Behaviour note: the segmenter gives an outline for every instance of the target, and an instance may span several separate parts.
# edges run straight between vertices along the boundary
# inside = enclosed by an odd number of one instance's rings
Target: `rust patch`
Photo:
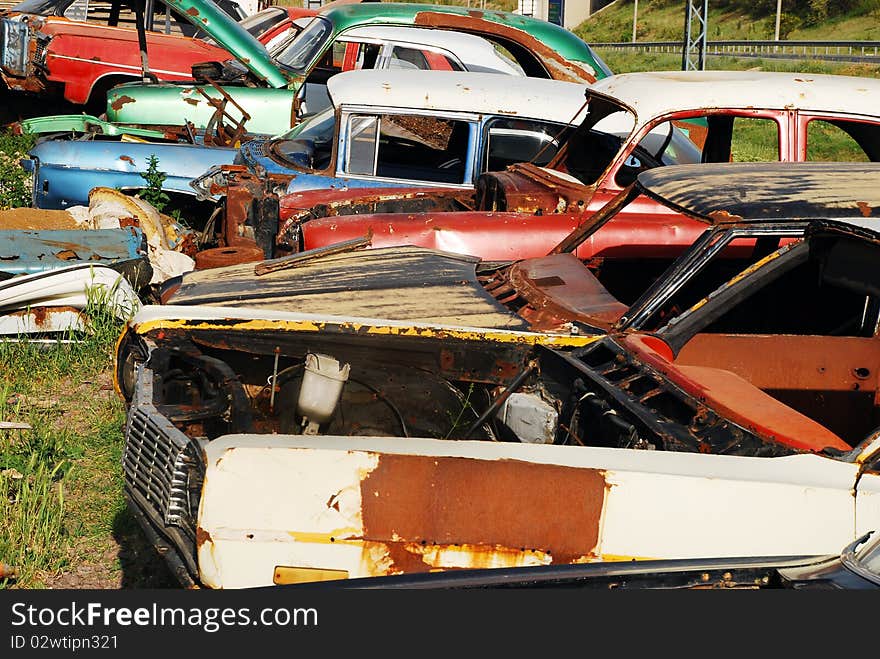
[[[32,314],[34,322],[37,327],[41,327],[45,326],[48,316],[48,312],[47,308],[43,307],[36,307],[31,309]]]
[[[80,258],[74,250],[66,249],[55,253],[56,258],[63,261],[78,260]]]
[[[395,455],[381,455],[378,465],[360,484],[363,505],[364,539],[387,545],[394,558],[396,569],[413,568],[413,558],[425,568],[423,560],[406,549],[405,545],[456,545],[466,554],[495,553],[498,548],[514,548],[523,553],[539,552],[552,556],[553,563],[565,563],[595,552],[599,539],[599,528],[606,490],[603,472],[595,469],[536,464],[513,460],[481,460],[465,458]]]
[[[577,63],[567,60],[554,50],[523,30],[497,23],[476,15],[460,16],[427,11],[416,14],[414,25],[445,29],[458,30],[471,33],[495,35],[508,39],[527,48],[537,56],[546,67],[551,78],[575,82],[596,82],[595,74]]]
[[[135,165],[134,161],[131,157],[126,155],[123,155],[118,158],[121,160],[130,163],[131,165]]]
[[[196,546],[197,550],[201,548],[203,544],[208,543],[213,543],[212,539],[209,533],[204,529],[200,527],[196,527]]]
[[[126,95],[124,95],[117,98],[111,105],[111,109],[118,111],[126,104],[136,102],[136,100]]]
[[[198,99],[190,98],[185,98],[184,101],[189,104],[195,106],[199,104],[199,100]]]
[[[186,12],[188,15],[193,16],[198,16],[199,12],[197,8],[193,7],[190,7]]]
[[[720,224],[727,223],[737,223],[743,221],[742,217],[738,215],[732,214],[725,210],[717,210],[709,213],[709,217],[715,222]]]
[[[872,213],[872,207],[865,202],[861,202],[857,202],[857,206],[864,217],[870,217]]]

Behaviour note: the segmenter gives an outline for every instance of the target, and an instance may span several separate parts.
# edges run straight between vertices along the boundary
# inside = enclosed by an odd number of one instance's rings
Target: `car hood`
[[[526,322],[493,299],[483,288],[476,276],[477,258],[438,251],[409,247],[398,247],[330,255],[302,262],[296,266],[260,276],[254,275],[254,263],[189,272],[183,276],[180,287],[168,300],[168,304],[226,306],[348,317],[414,321],[432,324],[515,330],[529,329]]]
[[[249,71],[272,87],[285,87],[288,83],[288,79],[274,63],[263,45],[210,0],[167,0],[167,4],[177,9],[182,17],[211,36],[217,44],[231,53],[247,67]]]

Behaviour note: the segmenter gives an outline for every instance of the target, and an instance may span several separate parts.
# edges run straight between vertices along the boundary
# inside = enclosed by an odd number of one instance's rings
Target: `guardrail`
[[[880,41],[762,41],[720,40],[707,42],[705,56],[755,57],[785,59],[811,59],[829,61],[862,62],[880,62]],[[633,42],[591,43],[592,48],[616,51],[630,51],[652,53],[667,53],[682,54],[683,45],[682,41],[656,41],[654,42]]]

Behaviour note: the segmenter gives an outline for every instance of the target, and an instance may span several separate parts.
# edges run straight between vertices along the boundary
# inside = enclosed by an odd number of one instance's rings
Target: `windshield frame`
[[[280,164],[301,171],[317,172],[331,170],[335,164],[339,130],[339,111],[331,105],[323,110],[306,118],[283,134],[270,140],[267,146],[267,152],[271,158]],[[318,126],[332,118],[332,136],[330,140],[330,155],[328,165],[323,168],[305,167],[288,159],[279,153],[278,148],[282,143],[301,139],[303,130],[311,126]],[[325,118],[321,115],[330,115]]]
[[[845,548],[840,555],[841,564],[849,571],[880,587],[880,575],[865,566],[863,562],[868,555],[877,554],[880,559],[880,533],[870,531],[856,540]],[[864,546],[857,550],[860,545]]]
[[[335,39],[335,32],[333,24],[323,16],[315,16],[293,39],[278,46],[271,55],[276,64],[284,70],[291,71],[300,76],[307,76],[313,65],[322,55],[328,46]],[[282,57],[289,51],[295,54],[295,58],[291,56],[286,62]]]

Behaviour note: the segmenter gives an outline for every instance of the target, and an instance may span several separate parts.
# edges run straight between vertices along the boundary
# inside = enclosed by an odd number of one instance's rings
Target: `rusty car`
[[[699,162],[880,161],[880,119],[875,110],[880,100],[880,83],[872,79],[844,76],[744,71],[693,71],[620,74],[597,82],[586,89],[590,112],[569,141],[546,166],[525,162],[480,176],[473,197],[452,189],[349,190],[287,191],[268,178],[262,188],[230,188],[226,194],[253,204],[253,215],[259,218],[261,203],[280,208],[275,257],[372,234],[371,247],[410,244],[476,255],[489,259],[516,259],[542,255],[627,186],[643,170],[680,162],[681,139],[657,140],[657,136],[689,134]],[[608,230],[602,245],[583,242],[576,253],[583,259],[602,259],[623,251],[647,257],[675,254],[688,246],[700,228],[683,215],[644,196],[631,202],[614,221],[628,229],[612,242]],[[625,139],[602,129],[611,119],[631,128]]]
[[[25,0],[7,11],[0,19],[0,76],[6,89],[26,92],[48,98],[63,99],[74,105],[86,106],[93,114],[102,112],[106,104],[106,93],[112,87],[123,82],[142,79],[142,65],[135,20],[135,3],[118,0],[92,0],[85,5],[68,0]],[[229,52],[203,38],[193,38],[198,28],[183,18],[174,8],[156,0],[144,14],[146,47],[150,55],[150,73],[162,80],[193,80],[190,67],[201,62],[229,59]],[[248,17],[238,13],[233,17],[240,22],[241,27],[263,44],[283,35],[293,19],[317,13],[311,9],[273,7]],[[229,11],[238,6],[230,3]]]
[[[165,305],[144,307],[129,323],[117,346],[115,386],[128,405],[123,464],[126,496],[139,522],[184,585],[233,588],[476,567],[506,567],[642,559],[831,554],[880,524],[880,415],[876,408],[880,284],[873,264],[879,256],[880,165],[789,163],[672,166],[643,172],[627,195],[652,197],[708,224],[703,236],[629,306],[618,301],[570,251],[576,237],[557,254],[505,265],[414,246],[353,252],[348,244],[276,260],[187,273],[165,293]]]
[[[611,74],[587,43],[562,27],[540,20],[503,11],[475,10],[454,6],[399,3],[367,3],[322,9],[294,40],[280,44],[269,53],[249,35],[200,0],[167,0],[187,13],[190,20],[207,31],[245,66],[247,73],[237,66],[230,70],[220,63],[198,68],[199,85],[150,84],[134,83],[117,86],[107,96],[107,117],[110,121],[143,127],[184,125],[185,119],[203,128],[215,113],[216,104],[227,102],[230,122],[246,121],[251,132],[276,135],[292,128],[304,111],[301,97],[308,84],[323,85],[331,75],[341,72],[346,61],[344,43],[352,31],[366,28],[393,27],[470,33],[492,41],[529,76],[587,83]],[[365,42],[355,56],[363,68],[371,68],[378,62],[379,50]]]
[[[468,131],[481,131],[484,125],[493,125],[493,142],[504,141],[504,111],[523,112],[521,124],[532,118],[530,133],[524,128],[507,139],[533,137],[540,149],[559,137],[583,104],[582,85],[517,76],[517,83],[504,84],[496,74],[444,71],[436,78],[429,98],[413,89],[428,80],[421,71],[397,70],[348,72],[330,79],[327,111],[310,116],[285,136],[274,139],[271,144],[284,143],[275,157],[287,166],[274,165],[276,172],[297,172],[306,186],[330,185],[338,178],[329,158],[346,139],[355,114],[365,120],[369,116],[428,122],[421,131],[456,127],[455,136],[422,138],[423,154],[443,156],[443,150],[457,148],[458,152],[439,159],[437,168],[426,161],[423,169],[380,179],[400,183],[422,171],[422,183],[436,179],[471,186],[479,171],[474,160],[483,149],[483,137],[471,139]],[[142,189],[150,158],[156,158],[165,176],[161,188],[181,206],[193,208],[197,190],[190,183],[209,169],[241,158],[239,151],[249,154],[262,151],[270,137],[251,133],[221,134],[221,123],[210,122],[206,129],[152,131],[125,127],[85,116],[63,116],[18,122],[18,131],[45,134],[20,163],[33,174],[33,205],[38,208],[59,209],[87,203],[89,190],[96,185],[134,191]],[[357,34],[395,49],[406,43],[415,53],[438,36],[431,31],[417,42],[404,41],[418,35],[398,28],[364,29]],[[472,62],[466,51],[493,47],[474,35],[451,33],[443,40],[450,57]],[[500,93],[504,89],[516,90],[523,98],[513,104],[514,93],[498,99],[493,114],[477,115],[485,107],[473,100],[478,94]],[[353,171],[353,184],[369,185],[374,176],[360,176]],[[398,94],[382,91],[381,85],[398,89]],[[521,159],[535,154],[535,149],[520,152]],[[535,101],[544,98],[554,103],[546,106]],[[338,123],[338,111],[344,115]]]

